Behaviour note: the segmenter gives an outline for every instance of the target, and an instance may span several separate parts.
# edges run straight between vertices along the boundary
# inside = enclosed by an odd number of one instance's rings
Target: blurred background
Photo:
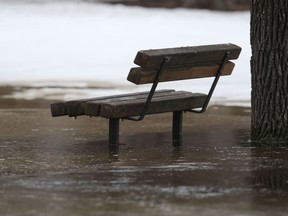
[[[117,4],[134,5],[148,7],[156,7],[175,8],[179,7],[188,8],[209,9],[214,10],[249,10],[249,0],[24,0],[24,1],[29,2],[39,2],[37,3],[46,2],[57,2],[61,1],[72,2],[81,2],[79,1],[94,3],[99,3],[99,2],[111,4]],[[1,0],[0,2],[24,2],[21,0]]]
[[[249,0],[156,0],[158,1],[152,0],[118,0],[120,1],[114,0],[110,0],[112,1],[107,0],[106,2],[115,3],[119,3],[129,5],[138,5],[148,7],[156,7],[175,8],[179,7],[188,8],[208,9],[215,10],[245,10],[249,9]],[[86,0],[90,2],[96,1],[94,0]]]
[[[44,107],[52,101],[73,99],[139,91],[149,89],[151,86],[136,86],[126,81],[129,70],[133,65],[134,58],[138,50],[226,43],[233,43],[242,47],[242,52],[238,60],[232,76],[221,78],[212,100],[216,103],[234,103],[250,106],[250,58],[251,54],[249,36],[250,23],[249,0],[103,0],[0,0],[0,106],[6,107],[8,103],[24,102],[28,104],[34,101],[46,100]],[[159,88],[172,88],[206,93],[209,89],[212,80],[202,79],[160,84]]]

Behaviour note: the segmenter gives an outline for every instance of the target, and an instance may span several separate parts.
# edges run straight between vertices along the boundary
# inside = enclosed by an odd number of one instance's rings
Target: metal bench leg
[[[173,146],[180,146],[182,143],[182,125],[183,115],[183,111],[174,111],[173,114],[173,125],[172,132]]]
[[[109,145],[111,146],[120,144],[119,143],[119,118],[109,118]]]

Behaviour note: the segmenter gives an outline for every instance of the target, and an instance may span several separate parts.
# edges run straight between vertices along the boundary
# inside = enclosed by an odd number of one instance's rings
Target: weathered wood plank
[[[58,103],[54,103],[50,105],[50,108],[52,117],[57,117],[67,115],[67,107],[65,102],[60,102]]]
[[[67,113],[70,117],[74,117],[78,116],[85,115],[85,109],[86,103],[90,102],[91,101],[96,101],[100,102],[104,100],[111,100],[109,99],[124,97],[142,94],[146,94],[149,92],[137,92],[135,93],[123,94],[106,96],[80,100],[68,101],[67,104]]]
[[[153,114],[191,109],[194,108],[198,108],[202,107],[206,99],[207,95],[204,94],[187,92],[182,91],[180,95],[178,91],[169,96],[154,98],[153,99],[148,109],[147,114]],[[140,114],[143,108],[144,102],[145,104],[145,99],[141,99],[137,100],[127,101],[122,101],[107,103],[101,105],[101,109],[100,116],[108,118],[120,118],[132,116],[136,116]]]
[[[146,95],[150,92],[147,91],[145,92],[139,92],[126,94],[122,94],[109,96],[90,98],[77,100],[73,100],[64,102],[54,103],[50,105],[52,117],[56,117],[68,115],[71,117],[80,116],[85,114],[85,104],[90,101],[98,101],[110,99],[130,96],[137,95]],[[170,89],[171,90],[160,90],[156,92],[166,92],[175,91]]]
[[[219,65],[212,65],[208,66],[199,66],[193,67],[171,68],[165,68],[162,73],[161,77],[160,82],[180,80],[189,79],[202,78],[207,77],[211,77],[215,76],[219,68]],[[128,75],[127,80],[135,84],[142,84],[153,83],[158,70],[154,69],[145,69],[138,67],[136,68],[131,68],[131,69]],[[221,75],[230,75],[232,72],[234,68],[235,64],[231,62],[227,62],[229,63],[226,63],[222,71]]]
[[[240,56],[241,49],[239,46],[232,44],[218,44],[216,45],[195,46],[189,47],[169,48],[163,49],[159,49],[143,50],[138,52],[135,58],[134,63],[144,68],[150,68],[159,67],[164,57],[170,57],[170,61],[164,65],[166,67],[178,65],[194,64],[220,63],[223,59],[226,52],[230,52],[229,60],[236,59]]]
[[[68,112],[68,106],[76,106],[84,102],[85,102],[98,99],[105,98],[109,98],[107,97],[98,97],[94,98],[90,98],[86,99],[74,100],[64,102],[54,103],[50,105],[52,117],[57,117],[62,116],[69,115]],[[71,115],[74,116],[78,116],[76,115]],[[71,112],[73,112],[72,110]]]
[[[85,115],[94,116],[98,116],[100,115],[101,105],[105,103],[110,103],[128,101],[138,100],[141,99],[146,100],[148,96],[149,92],[143,92],[143,94],[133,94],[123,97],[117,97],[111,98],[104,100],[98,100],[87,102],[85,105]],[[153,98],[161,97],[165,97],[170,95],[176,91],[174,90],[159,90],[154,93]]]
[[[75,117],[79,116],[84,115],[84,112],[85,108],[84,104],[90,101],[99,100],[101,100],[106,99],[112,97],[110,96],[106,96],[102,97],[98,97],[85,99],[77,100],[68,101],[66,102],[67,110],[67,115],[69,115],[69,117]]]
[[[86,107],[86,103],[93,101],[93,102],[101,104],[104,101],[109,101],[115,99],[121,98],[134,97],[140,95],[144,95],[144,97],[147,97],[148,91],[144,92],[138,92],[125,94],[113,95],[102,97],[86,99],[87,100],[69,101],[67,103],[67,113],[70,117],[77,116],[85,115],[86,113],[85,111]],[[162,90],[156,91],[159,92],[170,92],[175,90],[167,89]]]

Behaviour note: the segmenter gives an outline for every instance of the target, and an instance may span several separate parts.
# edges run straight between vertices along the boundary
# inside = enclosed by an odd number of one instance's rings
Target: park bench
[[[134,63],[141,67],[132,67],[128,75],[128,81],[138,85],[152,83],[151,90],[146,92],[139,92],[128,94],[122,94],[109,96],[55,103],[51,104],[51,112],[53,117],[68,115],[70,117],[75,117],[83,115],[103,117],[109,119],[109,146],[119,145],[119,120],[123,119],[135,121],[140,121],[144,119],[145,115],[162,113],[173,112],[172,131],[172,139],[174,145],[180,145],[182,141],[182,124],[183,112],[188,112],[203,113],[206,109],[220,76],[225,75],[229,75],[233,72],[234,64],[230,60],[237,59],[242,49],[238,46],[233,44],[219,44],[217,45],[212,45],[159,49],[139,51],[136,56]],[[187,79],[204,78],[206,77],[214,77],[210,90],[208,94],[198,93],[194,93],[187,91],[163,90],[155,90],[159,82],[182,80]]]

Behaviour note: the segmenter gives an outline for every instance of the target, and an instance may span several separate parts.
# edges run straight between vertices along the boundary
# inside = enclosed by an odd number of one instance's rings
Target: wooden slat
[[[237,59],[242,49],[238,46],[233,44],[218,44],[216,45],[195,46],[189,47],[169,48],[165,49],[143,50],[138,52],[135,58],[134,63],[144,68],[158,68],[161,64],[164,57],[170,57],[170,61],[165,65],[166,67],[178,65],[189,64],[195,64],[220,63],[223,59],[226,52],[231,52],[228,60]]]
[[[140,100],[138,99],[146,100],[148,96],[149,92],[143,92],[143,94],[136,94],[123,97],[116,97],[104,100],[98,100],[87,102],[85,105],[85,115],[94,116],[98,116],[100,115],[101,105],[105,103],[123,102],[124,101],[129,102],[127,101]],[[159,90],[154,93],[153,98],[161,97],[165,97],[175,92],[175,90]]]
[[[69,115],[69,117],[75,117],[79,116],[84,115],[85,106],[84,104],[90,101],[97,100],[105,99],[110,97],[112,96],[106,96],[102,97],[98,97],[85,99],[77,100],[68,101],[66,102],[67,110],[67,115]]]
[[[85,106],[83,104],[90,101],[106,99],[117,96],[120,97],[124,95],[125,94],[121,95],[107,96],[102,97],[88,98],[84,99],[74,100],[64,102],[54,103],[50,105],[52,117],[56,117],[68,115],[71,117],[77,116],[84,115]],[[136,94],[138,93],[134,93],[132,94]]]
[[[68,115],[71,117],[80,116],[85,114],[85,105],[87,102],[94,101],[98,101],[116,98],[126,97],[138,95],[146,95],[150,92],[147,91],[145,92],[140,92],[125,94],[114,95],[101,97],[89,98],[87,99],[73,100],[65,102],[55,103],[51,104],[51,113],[53,117],[56,117]],[[168,89],[160,90],[156,92],[170,92],[175,90]]]
[[[207,95],[203,94],[187,92],[182,91],[180,95],[178,91],[169,96],[154,98],[151,103],[147,112],[147,114],[152,114],[168,112],[184,110],[195,108],[199,108],[202,107],[207,96]],[[108,118],[120,118],[139,115],[142,111],[145,100],[139,99],[140,100],[112,102],[106,104],[102,104],[101,109],[100,116]]]
[[[67,102],[67,113],[70,117],[77,116],[85,115],[86,103],[93,101],[99,103],[103,102],[101,101],[111,100],[115,98],[128,97],[136,95],[145,95],[149,93],[150,92],[134,92],[136,93],[123,94],[106,96],[102,97],[86,99],[82,100],[72,101]]]
[[[97,97],[95,98],[90,98],[86,99],[74,100],[64,102],[54,103],[50,105],[52,117],[56,117],[68,115],[68,106],[76,106],[82,103],[93,100],[104,98],[109,98],[107,97]],[[72,116],[74,116],[73,114]],[[76,114],[75,116],[77,116]]]
[[[215,76],[219,68],[219,65],[211,65],[209,66],[203,66],[176,68],[167,68],[163,70],[160,82],[171,81],[181,80],[188,79],[202,78],[207,77],[211,77]],[[127,80],[135,84],[142,84],[153,83],[158,70],[154,69],[145,69],[138,67],[136,68],[131,68],[131,69],[127,78]],[[229,75],[232,73],[235,64],[231,62],[227,62],[229,63],[226,63],[223,70],[222,71],[221,75]]]
[[[51,113],[52,117],[56,117],[63,116],[67,115],[67,107],[65,102],[61,102],[57,103],[54,103],[50,105]]]

